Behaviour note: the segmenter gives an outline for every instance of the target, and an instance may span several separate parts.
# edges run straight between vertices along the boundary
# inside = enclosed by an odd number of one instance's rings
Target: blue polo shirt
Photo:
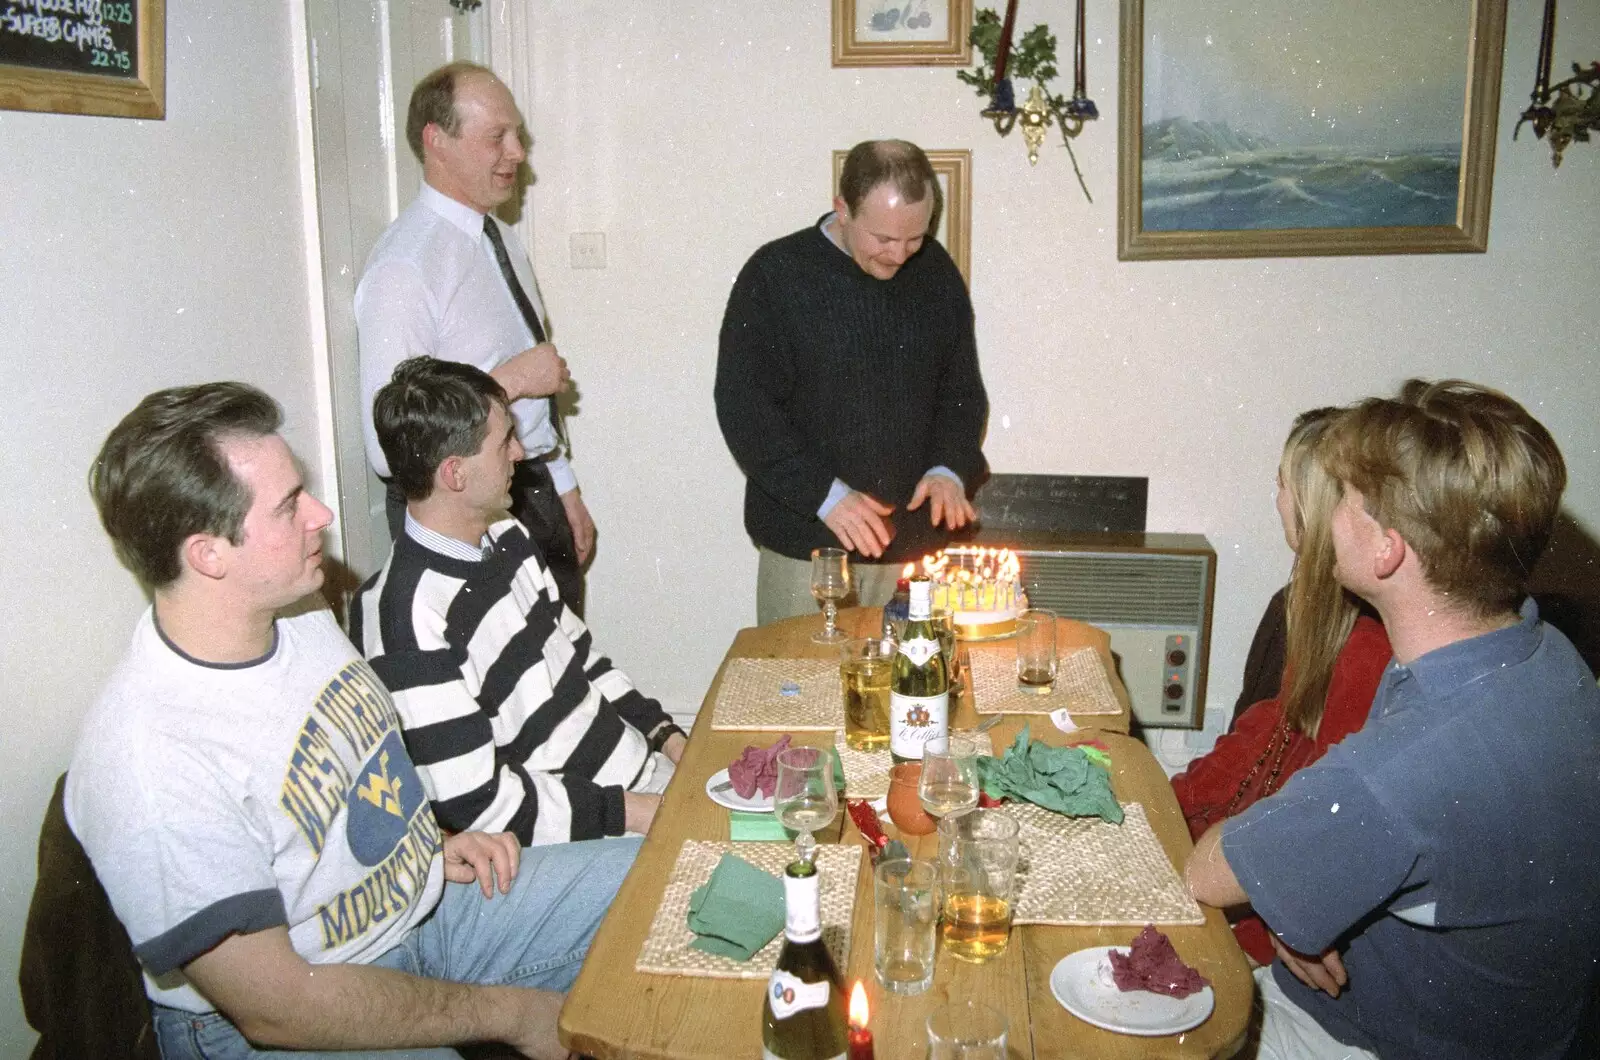
[[[1600,696],[1593,677],[1564,634],[1540,621],[1530,599],[1518,624],[1436,650],[1406,666],[1390,663],[1365,726],[1292,778],[1280,792],[1224,823],[1222,851],[1257,912],[1293,949],[1316,954],[1337,943],[1350,978],[1338,1000],[1303,985],[1278,962],[1273,971],[1282,990],[1340,1040],[1391,1057],[1559,1058],[1573,1036],[1600,948]]]

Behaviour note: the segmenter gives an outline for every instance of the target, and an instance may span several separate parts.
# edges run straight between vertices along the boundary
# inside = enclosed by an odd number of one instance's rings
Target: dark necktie
[[[544,344],[547,340],[546,333],[536,311],[516,275],[497,224],[492,216],[484,215],[484,232],[489,240],[499,267],[515,303],[533,335],[536,344]],[[558,450],[564,454],[567,450],[567,440],[556,397],[553,393],[547,399],[549,420],[556,436]]]

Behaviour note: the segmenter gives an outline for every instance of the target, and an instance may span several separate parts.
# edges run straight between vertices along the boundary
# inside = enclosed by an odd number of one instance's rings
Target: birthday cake
[[[1020,562],[1011,550],[958,545],[922,559],[923,573],[933,582],[932,605],[934,609],[946,608],[953,612],[958,635],[964,639],[974,640],[1009,636],[1015,632],[1017,615],[1029,605],[1020,580]]]

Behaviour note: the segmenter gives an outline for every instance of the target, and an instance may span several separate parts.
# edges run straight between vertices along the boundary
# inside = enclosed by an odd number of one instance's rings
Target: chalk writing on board
[[[121,77],[136,77],[137,0],[0,0],[0,63],[47,70],[61,70]]]

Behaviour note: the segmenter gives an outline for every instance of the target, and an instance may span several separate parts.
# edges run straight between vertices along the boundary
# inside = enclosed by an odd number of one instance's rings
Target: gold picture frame
[[[925,150],[938,180],[940,197],[932,220],[932,233],[950,256],[970,289],[971,179],[971,151],[966,149]],[[847,149],[833,151],[831,198],[837,196],[840,177],[848,153]]]
[[[1236,11],[1184,0],[1121,0],[1118,258],[1124,260],[1469,252],[1483,252],[1487,246],[1507,0],[1460,0],[1459,20],[1441,24],[1433,9],[1368,3],[1316,9],[1279,0]],[[1378,65],[1373,40],[1407,39],[1404,69]],[[1261,61],[1279,56],[1298,67],[1278,78]],[[1248,92],[1237,91],[1241,69],[1255,79]],[[1300,34],[1292,46],[1283,46],[1286,30]],[[1261,43],[1267,33],[1276,34],[1271,48]],[[1196,18],[1212,20],[1197,32]]]
[[[969,66],[972,60],[969,38],[972,21],[972,0],[833,0],[832,27],[832,66],[837,67],[887,66]]]
[[[0,109],[70,114],[156,119],[165,118],[165,0],[106,0],[91,20],[60,15],[54,17],[75,23],[74,34],[82,34],[85,43],[73,57],[83,65],[70,69],[41,64],[8,62],[0,51]],[[118,47],[110,35],[96,39],[96,34],[119,21],[130,21],[137,33],[130,48]],[[107,17],[106,12],[120,12],[132,18]],[[102,75],[91,71],[100,66],[114,72]],[[10,42],[24,47],[17,36]]]

